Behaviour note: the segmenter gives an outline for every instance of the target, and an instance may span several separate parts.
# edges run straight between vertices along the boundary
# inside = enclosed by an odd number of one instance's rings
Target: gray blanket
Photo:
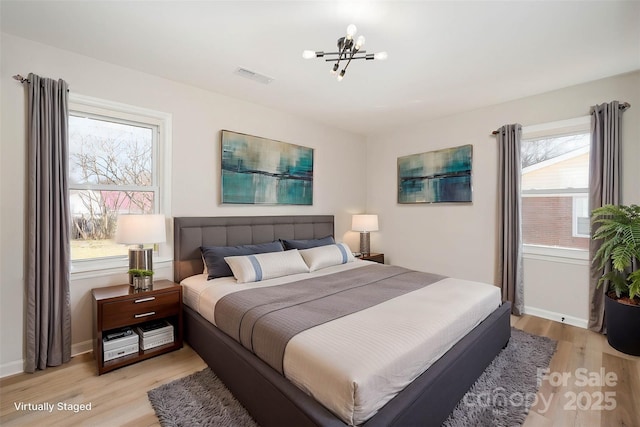
[[[285,347],[291,338],[303,331],[324,323],[373,306],[406,293],[419,289],[441,280],[444,276],[410,270],[400,267],[376,264],[282,285],[239,291],[221,298],[215,306],[215,320],[218,327],[275,369],[283,374],[283,360]]]

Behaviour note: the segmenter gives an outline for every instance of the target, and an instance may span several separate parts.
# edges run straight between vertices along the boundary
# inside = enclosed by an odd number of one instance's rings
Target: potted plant
[[[595,224],[599,224],[593,235],[593,240],[601,240],[602,244],[594,256],[593,263],[603,270],[610,262],[611,270],[603,274],[598,283],[598,287],[608,282],[608,290],[605,300],[605,307],[608,343],[613,347],[627,354],[640,355],[640,206],[634,205],[607,205],[596,209],[591,213]]]
[[[131,269],[127,272],[133,277],[133,285],[135,290],[147,290],[151,288],[152,282],[153,271],[144,269]]]

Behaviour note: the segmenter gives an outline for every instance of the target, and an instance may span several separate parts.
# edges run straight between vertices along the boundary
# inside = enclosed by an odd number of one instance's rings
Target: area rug
[[[500,426],[509,427],[522,425],[535,399],[538,369],[547,367],[555,350],[557,343],[549,338],[537,336],[512,328],[509,344],[494,360],[463,398],[442,426],[449,427],[486,426]],[[238,427],[257,427],[256,423],[241,405],[209,368],[162,386],[148,392],[149,399],[163,427],[194,426]]]
[[[461,400],[443,425],[443,427],[491,426],[502,427],[511,427],[520,426],[524,423],[530,408],[536,400],[536,394],[538,387],[538,369],[547,368],[556,348],[557,342],[549,338],[533,335],[515,328],[511,328],[511,338],[506,348],[500,352]]]

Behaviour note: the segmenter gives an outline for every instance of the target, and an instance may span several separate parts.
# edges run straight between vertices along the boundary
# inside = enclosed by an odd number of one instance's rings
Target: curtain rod
[[[27,83],[30,81],[26,78],[25,78],[19,74],[15,75],[14,74],[13,78],[21,83]]]
[[[619,109],[623,111],[631,107],[631,105],[627,102],[625,102],[618,105]],[[499,130],[496,130],[492,132],[491,135],[492,136],[499,134]]]
[[[26,78],[25,78],[19,74],[15,74],[17,75],[12,76],[14,80],[15,80],[21,83],[30,83],[30,81]],[[67,89],[67,92],[69,92],[69,89]]]

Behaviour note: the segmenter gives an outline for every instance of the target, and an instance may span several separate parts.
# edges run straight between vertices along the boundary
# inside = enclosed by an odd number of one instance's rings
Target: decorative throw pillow
[[[285,239],[281,239],[282,244],[285,250],[298,249],[307,249],[320,246],[336,244],[333,236],[330,235],[325,237],[316,239],[297,240]]]
[[[293,274],[310,272],[297,249],[289,251],[267,253],[243,256],[238,256],[226,257],[225,259],[232,271],[234,276],[239,283],[255,282]]]
[[[354,257],[348,246],[343,243],[338,244],[329,245],[312,248],[299,251],[310,271],[314,271],[331,266],[336,265],[343,264],[354,261]]]
[[[230,246],[204,246],[200,248],[205,262],[205,266],[208,276],[208,280],[214,279],[220,277],[225,277],[234,276],[228,265],[225,261],[224,257],[246,255],[273,252],[282,252],[283,248],[279,240],[274,242],[252,245]]]

